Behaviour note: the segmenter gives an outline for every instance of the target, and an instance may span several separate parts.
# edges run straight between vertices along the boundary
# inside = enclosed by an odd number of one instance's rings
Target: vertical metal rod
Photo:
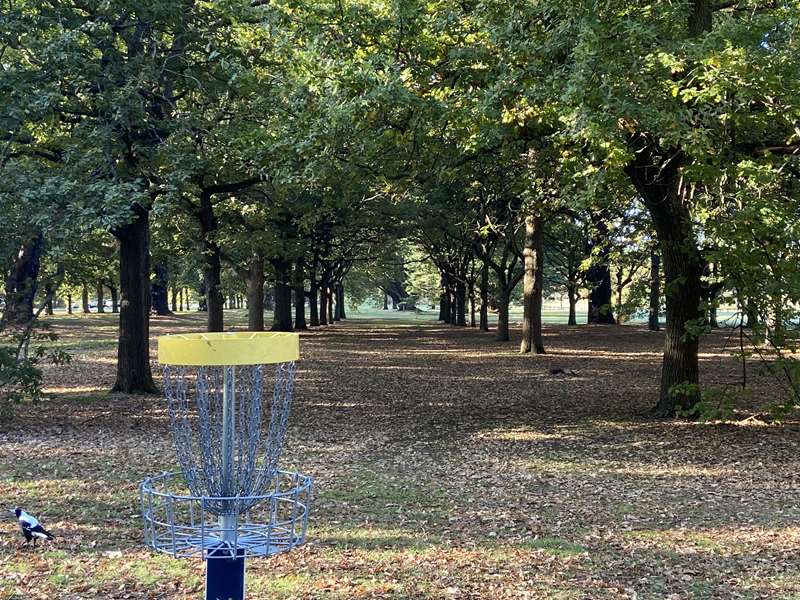
[[[236,409],[235,386],[235,366],[224,367],[223,398],[222,438],[222,487],[224,496],[233,496],[233,481],[234,463],[233,452],[235,441],[235,419]],[[229,514],[220,516],[219,521],[223,540],[232,544],[234,543],[237,523],[235,516],[231,510]]]

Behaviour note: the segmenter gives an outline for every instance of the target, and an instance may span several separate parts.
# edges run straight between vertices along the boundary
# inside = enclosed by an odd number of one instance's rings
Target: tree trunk
[[[324,274],[320,283],[319,292],[319,315],[320,325],[328,325],[328,299],[327,288],[328,282],[327,278]]]
[[[459,326],[467,326],[466,317],[466,285],[460,278],[456,282],[455,290],[456,312],[456,324]]]
[[[295,262],[294,279],[294,301],[295,317],[294,326],[296,330],[307,330],[307,325],[305,315],[305,302],[306,296],[304,288],[304,281],[305,277],[304,266],[304,261],[301,259]]]
[[[154,266],[154,276],[151,288],[152,303],[153,311],[160,316],[171,315],[168,302],[168,270],[165,264],[161,263]],[[222,331],[220,329],[213,331]]]
[[[178,289],[174,286],[170,289],[171,299],[171,309],[173,313],[178,312],[178,305],[177,301],[178,293]]]
[[[113,285],[108,285],[111,294],[112,308],[112,313],[116,314],[119,312],[118,291],[117,287]]]
[[[509,295],[509,291],[506,286],[501,283],[498,290],[498,321],[496,335],[496,341],[510,341],[509,330],[509,304],[510,300]]]
[[[207,332],[220,332],[224,330],[224,298],[221,292],[221,254],[220,249],[213,237],[218,229],[218,223],[213,208],[211,192],[202,191],[196,215],[200,224],[203,236],[202,243],[204,265],[203,274],[203,280],[205,292],[205,308],[207,312]]]
[[[444,313],[442,321],[446,324],[452,324],[454,321],[452,315],[453,315],[452,298],[450,291],[450,278],[446,274],[443,278],[444,290],[443,292],[444,306],[443,305]]]
[[[73,315],[72,300],[72,294],[70,293],[71,294],[67,294],[67,312],[69,315]]]
[[[320,325],[319,308],[318,300],[319,292],[317,278],[316,258],[315,257],[309,276],[309,292],[308,296],[309,308],[309,326],[316,327]]]
[[[292,296],[291,292],[292,288],[290,263],[284,259],[280,258],[272,260],[275,273],[275,290],[274,294],[275,302],[272,331],[280,331],[289,332],[293,331],[292,316]]]
[[[149,319],[151,295],[149,278],[150,270],[150,255],[149,212],[137,204],[133,208],[135,221],[114,229],[113,233],[119,242],[120,270],[120,289],[121,299],[120,306],[117,372],[113,391],[128,393],[158,393],[152,377],[149,358]]]
[[[47,298],[45,306],[45,311],[47,315],[54,315],[53,304],[53,289],[51,281],[47,281],[44,286],[44,291],[46,299]]]
[[[5,283],[5,305],[1,324],[21,327],[30,323],[34,316],[33,306],[38,284],[38,279],[44,242],[43,234],[38,233],[27,240],[23,245],[13,265],[9,276]]]
[[[488,313],[488,298],[489,276],[489,270],[488,265],[484,262],[481,269],[480,292],[481,307],[480,308],[480,320],[479,327],[481,331],[489,332]]]
[[[388,293],[387,295],[385,291],[383,294],[383,310],[388,310]]]
[[[104,291],[103,284],[102,280],[98,280],[96,288],[97,302],[97,313],[105,313],[104,300]]]
[[[339,292],[339,284],[335,284],[331,286],[331,306],[333,309],[333,321],[335,322],[341,320],[341,312]]]
[[[85,284],[82,286],[81,297],[82,313],[86,314],[90,313],[89,302],[89,298],[88,289]]]
[[[334,306],[333,293],[332,287],[328,286],[326,290],[327,296],[327,320],[329,324],[334,324],[334,315],[333,310]]]
[[[650,263],[650,287],[648,328],[652,331],[660,331],[660,305],[661,283],[660,270],[661,256],[656,252],[651,250]]]
[[[257,253],[253,253],[249,265],[247,283],[248,331],[264,331],[264,289],[265,281],[263,257]]]
[[[182,287],[178,290],[179,306],[178,310],[181,312],[185,311],[184,310],[184,291]]]
[[[577,291],[575,286],[569,283],[567,287],[569,307],[568,325],[572,326],[577,325],[576,313],[577,297]]]
[[[469,307],[470,317],[470,327],[475,328],[477,324],[476,319],[476,309],[475,292],[474,279],[471,279],[468,288]]]
[[[529,215],[525,219],[525,235],[523,252],[524,270],[523,282],[524,308],[522,337],[520,352],[541,354],[545,353],[542,334],[542,313],[543,271],[543,223],[541,217]]]
[[[699,399],[699,371],[698,356],[699,342],[697,327],[704,319],[701,309],[703,263],[698,249],[688,205],[684,202],[680,166],[683,156],[673,149],[662,153],[655,144],[643,136],[636,136],[635,159],[625,167],[625,171],[641,195],[653,221],[659,240],[664,267],[666,296],[666,313],[665,342],[659,399],[652,412],[659,416],[674,416],[678,407],[690,412]]]
[[[338,295],[339,299],[337,302],[337,307],[339,307],[339,316],[342,321],[347,319],[346,313],[345,300],[344,284],[340,283],[338,287]]]

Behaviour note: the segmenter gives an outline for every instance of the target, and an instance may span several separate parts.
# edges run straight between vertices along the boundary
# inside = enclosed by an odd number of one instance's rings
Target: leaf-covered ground
[[[725,424],[656,423],[640,416],[654,402],[662,337],[636,327],[548,327],[546,357],[519,356],[515,344],[499,344],[486,334],[431,324],[356,320],[303,335],[301,366],[284,465],[314,474],[318,486],[308,544],[293,554],[248,563],[250,598],[517,598],[521,599],[688,598],[800,598],[800,426],[794,421],[770,425],[753,418]],[[58,540],[34,552],[22,549],[13,515],[0,522],[0,599],[192,599],[202,597],[203,563],[155,556],[141,545],[137,484],[145,476],[174,464],[163,400],[156,397],[126,397],[107,394],[114,373],[115,333],[113,315],[53,319],[62,345],[76,356],[72,365],[48,370],[49,401],[19,407],[16,418],[0,425],[0,503],[22,506],[42,519]],[[721,351],[727,339],[722,332],[704,339],[702,366],[705,381],[723,383],[737,379],[736,365]],[[777,385],[753,371],[754,393],[747,409],[755,415],[777,398]],[[153,334],[202,328],[202,316],[186,314],[153,320]],[[550,368],[574,369],[575,375],[551,375]]]

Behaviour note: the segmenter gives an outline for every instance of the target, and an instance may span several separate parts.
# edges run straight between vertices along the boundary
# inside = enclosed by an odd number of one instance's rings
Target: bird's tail
[[[45,530],[42,530],[42,532],[46,537],[47,541],[55,539],[55,536],[53,535],[49,532]]]

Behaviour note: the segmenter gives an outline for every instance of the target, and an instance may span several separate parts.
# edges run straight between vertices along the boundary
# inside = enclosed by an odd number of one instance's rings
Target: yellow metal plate
[[[195,333],[166,335],[158,338],[158,359],[161,364],[170,365],[248,365],[278,363],[296,361],[299,357],[299,335],[295,333],[271,332],[222,332],[218,333]]]

